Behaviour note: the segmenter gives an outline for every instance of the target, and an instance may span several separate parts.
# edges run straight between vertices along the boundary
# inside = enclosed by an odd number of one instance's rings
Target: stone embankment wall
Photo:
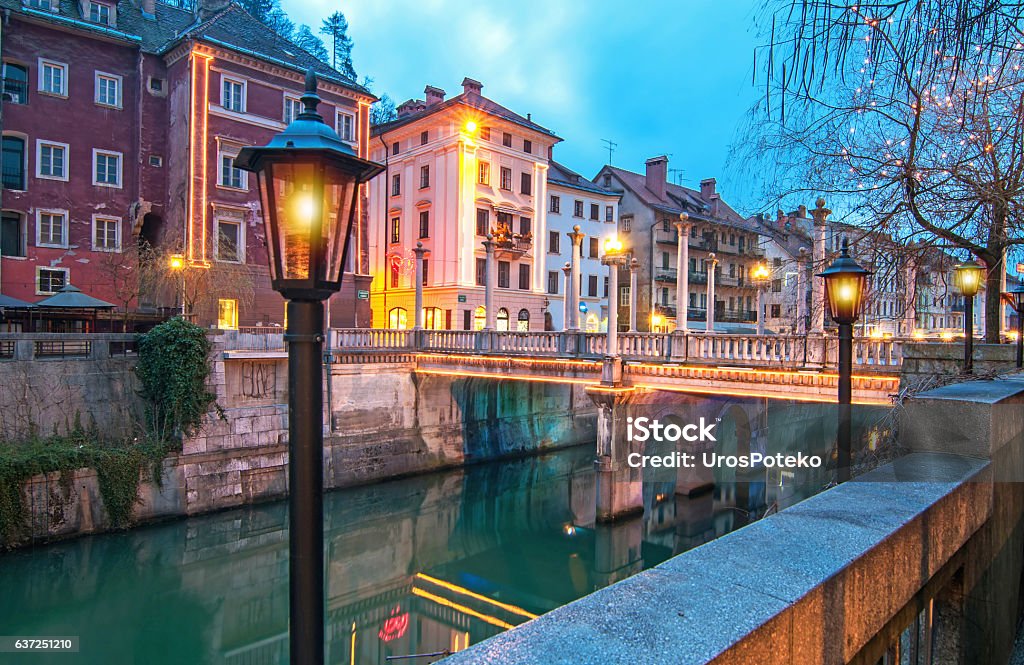
[[[937,377],[950,377],[963,373],[964,347],[962,341],[958,343],[926,342],[918,342],[906,343],[903,348],[903,360],[901,368],[901,387],[912,387],[924,380],[930,381]],[[1012,368],[1015,361],[1015,346],[1011,344],[982,344],[975,341],[973,357],[975,375],[982,376],[1005,372]]]

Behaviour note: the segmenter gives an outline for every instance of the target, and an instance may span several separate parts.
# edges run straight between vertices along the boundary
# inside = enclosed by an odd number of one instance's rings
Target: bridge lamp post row
[[[842,482],[850,478],[852,435],[852,367],[853,329],[862,312],[867,277],[872,273],[860,266],[849,254],[848,240],[843,237],[841,255],[824,271],[817,276],[823,278],[825,284],[826,306],[831,317],[838,325],[839,348],[838,369],[838,405],[837,456],[838,481]]]
[[[1021,369],[1024,364],[1024,283],[1009,291],[1002,294],[1005,301],[1013,308],[1017,315],[1016,357],[1016,367]]]
[[[757,304],[756,333],[758,336],[763,335],[765,330],[763,297],[765,290],[770,282],[771,271],[766,263],[761,262],[754,267],[751,273],[752,280],[757,290]]]
[[[293,665],[321,665],[324,661],[324,636],[323,449],[323,386],[322,363],[324,318],[323,301],[339,291],[349,248],[350,233],[355,217],[360,184],[384,171],[382,165],[359,158],[318,113],[317,78],[312,69],[307,72],[302,114],[265,146],[243,148],[236,160],[237,167],[258,174],[272,287],[287,299],[287,319],[289,415],[289,567],[290,661]]]
[[[965,301],[964,328],[965,337],[964,354],[964,373],[973,374],[973,337],[974,299],[979,291],[984,269],[972,259],[962,264],[957,265],[954,269],[954,284],[964,297]]]

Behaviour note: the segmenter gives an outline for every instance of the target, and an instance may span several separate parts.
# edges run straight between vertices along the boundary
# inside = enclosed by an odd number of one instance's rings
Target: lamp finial
[[[318,112],[317,108],[321,100],[317,93],[318,83],[318,78],[313,68],[311,67],[306,71],[305,82],[305,90],[301,100],[305,107],[299,118],[309,120],[318,120],[323,123],[323,118]]]

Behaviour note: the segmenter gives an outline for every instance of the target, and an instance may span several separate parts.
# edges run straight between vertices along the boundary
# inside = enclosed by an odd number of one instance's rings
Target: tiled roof
[[[645,175],[608,165],[601,170],[610,172],[615,176],[646,205],[670,214],[685,212],[696,217],[750,231],[757,231],[757,226],[744,218],[720,198],[718,215],[711,215],[711,201],[705,200],[698,191],[670,183],[665,183],[665,197],[660,197],[647,188]]]
[[[376,136],[387,132],[456,105],[462,105],[500,118],[540,133],[549,135],[558,141],[562,140],[554,132],[520,115],[484,96],[471,92],[464,92],[437,104],[389,122],[376,125],[372,127],[372,135]]]
[[[136,44],[146,53],[163,54],[172,49],[184,39],[196,39],[301,72],[312,66],[320,78],[369,95],[368,90],[279,35],[250,15],[238,5],[232,4],[201,23],[191,11],[155,2],[155,19],[143,17],[141,8],[132,2],[122,0],[118,3],[116,28],[93,23],[83,18],[76,0],[60,0],[59,13],[25,7],[20,0],[0,0],[0,7],[45,22],[68,27]]]
[[[563,165],[551,159],[547,173],[547,182],[594,193],[609,196],[620,196],[618,192],[612,191],[601,187]]]

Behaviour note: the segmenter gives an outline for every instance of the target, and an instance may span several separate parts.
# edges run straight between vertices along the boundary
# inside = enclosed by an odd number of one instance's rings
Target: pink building
[[[561,140],[549,130],[481,95],[481,84],[466,77],[461,94],[446,100],[444,90],[427,85],[424,100],[409,100],[399,107],[397,120],[373,127],[370,158],[387,166],[385,173],[370,183],[368,234],[370,269],[373,279],[371,297],[373,327],[412,328],[414,320],[414,249],[420,242],[427,251],[424,274],[424,326],[433,329],[482,329],[485,320],[484,303],[485,248],[482,244],[491,233],[496,244],[495,318],[497,330],[544,330],[546,274],[543,240],[547,238],[546,201],[547,173],[552,145]]]
[[[297,114],[305,71],[312,66],[320,77],[321,113],[365,158],[369,136],[368,111],[373,98],[368,91],[274,33],[232,3],[221,0],[199,0],[196,13],[147,0],[114,2],[103,0],[1,0],[9,15],[0,45],[3,62],[3,192],[0,231],[0,294],[36,302],[69,282],[95,297],[118,303],[117,281],[118,257],[141,238],[164,250],[185,254],[187,271],[212,271],[207,281],[216,292],[220,274],[248,275],[253,296],[246,299],[225,286],[224,291],[206,295],[196,313],[199,323],[230,327],[283,322],[283,300],[269,288],[264,239],[255,179],[233,166],[233,157],[245,145],[264,144]],[[368,288],[367,238],[364,224],[355,230],[357,244],[343,293],[331,300],[334,325],[366,325],[369,317],[364,300],[361,321],[355,292]],[[175,305],[145,292],[127,306],[131,309],[154,311],[158,305]]]

